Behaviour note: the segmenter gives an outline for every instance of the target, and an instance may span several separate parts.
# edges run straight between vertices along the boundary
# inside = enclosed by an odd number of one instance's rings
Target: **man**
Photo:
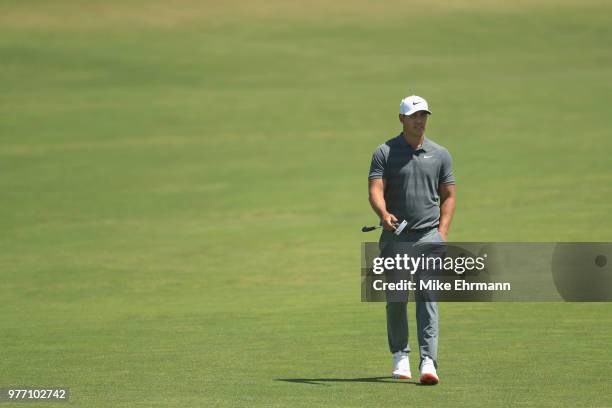
[[[403,127],[401,133],[378,147],[373,155],[369,175],[369,200],[373,209],[380,218],[383,229],[379,243],[404,242],[414,246],[429,242],[445,242],[455,209],[455,181],[452,170],[452,160],[448,150],[425,137],[425,129],[430,111],[426,100],[413,94],[401,101],[399,119]],[[432,385],[439,383],[437,372],[438,312],[437,303],[416,297],[415,302],[420,359],[420,383]],[[410,379],[407,308],[407,302],[392,302],[388,300],[386,306],[387,328],[389,348],[392,354],[393,370],[393,378]],[[401,234],[395,235],[393,231],[402,220],[409,222]]]

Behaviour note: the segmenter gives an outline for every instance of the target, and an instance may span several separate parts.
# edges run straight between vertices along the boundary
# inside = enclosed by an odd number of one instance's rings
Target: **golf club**
[[[394,230],[394,234],[397,235],[401,234],[401,233],[407,225],[408,224],[406,220],[404,220],[400,223],[396,225],[396,229]],[[369,232],[382,227],[381,225],[377,226],[366,226],[362,227],[362,232]]]

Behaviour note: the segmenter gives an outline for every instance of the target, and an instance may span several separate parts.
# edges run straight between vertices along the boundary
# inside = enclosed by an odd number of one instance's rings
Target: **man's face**
[[[409,116],[403,115],[400,114],[399,118],[403,125],[404,132],[410,135],[413,135],[419,137],[423,135],[425,131],[427,121],[429,114],[425,111],[419,111]]]

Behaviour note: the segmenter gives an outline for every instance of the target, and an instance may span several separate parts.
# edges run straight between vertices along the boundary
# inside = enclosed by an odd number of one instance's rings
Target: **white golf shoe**
[[[420,383],[424,385],[434,385],[438,384],[439,380],[434,363],[432,359],[428,357],[424,357],[421,364],[420,373],[421,374],[420,379]]]
[[[408,354],[402,351],[400,351],[392,354],[393,368],[392,376],[396,379],[412,379],[410,368]]]

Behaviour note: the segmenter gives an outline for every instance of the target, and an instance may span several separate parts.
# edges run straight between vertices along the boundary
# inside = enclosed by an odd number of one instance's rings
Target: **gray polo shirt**
[[[386,203],[387,211],[396,216],[400,222],[405,219],[408,223],[407,228],[412,229],[420,229],[434,227],[439,224],[440,212],[440,198],[438,192],[439,184],[455,184],[455,179],[452,172],[452,159],[447,149],[425,138],[421,147],[415,151],[405,140],[401,132],[397,137],[391,139],[378,147],[373,154],[369,175],[369,179],[385,178],[385,184],[384,196]]]

